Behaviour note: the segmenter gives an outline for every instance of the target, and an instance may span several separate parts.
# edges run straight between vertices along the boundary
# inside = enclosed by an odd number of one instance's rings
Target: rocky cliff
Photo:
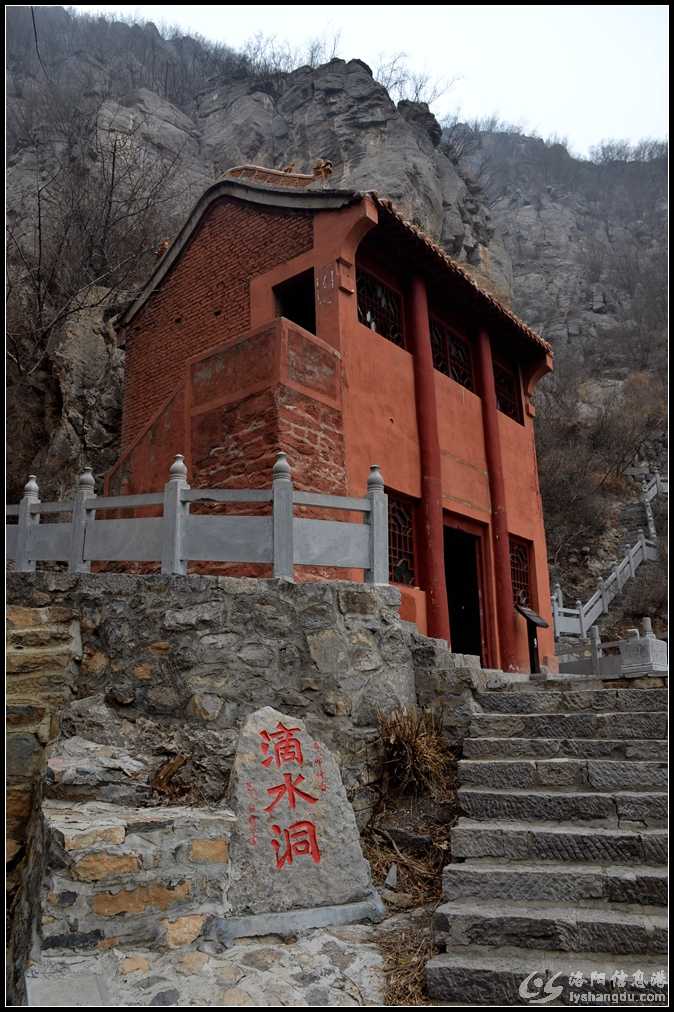
[[[482,181],[482,193],[492,215],[492,224],[511,258],[514,309],[554,344],[557,353],[571,350],[585,359],[601,345],[604,366],[623,371],[662,366],[662,339],[666,319],[665,280],[667,213],[667,161],[665,144],[645,146],[641,157],[638,149],[627,149],[623,157],[614,157],[608,145],[598,147],[593,161],[574,158],[564,145],[506,131],[482,133],[462,163]],[[648,325],[644,321],[647,305],[651,313]],[[644,347],[636,350],[641,337]]]

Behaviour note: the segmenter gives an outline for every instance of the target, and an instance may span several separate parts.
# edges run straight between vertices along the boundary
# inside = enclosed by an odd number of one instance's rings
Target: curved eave
[[[120,319],[119,326],[126,327],[147,301],[151,294],[161,283],[179,258],[210,206],[223,197],[232,197],[248,203],[277,208],[311,211],[338,209],[345,207],[362,197],[360,193],[349,190],[327,189],[310,191],[306,189],[282,189],[235,178],[226,178],[217,182],[202,194],[185,223],[167,251],[161,258],[142,291]]]
[[[309,211],[338,210],[369,196],[400,238],[418,249],[437,270],[448,271],[476,301],[486,303],[492,315],[513,334],[544,351],[551,369],[552,346],[483,288],[471,276],[422,230],[404,218],[389,199],[380,197],[375,191],[364,192],[342,189],[328,189],[282,188],[241,178],[225,177],[214,184],[202,194],[177,236],[161,259],[141,292],[119,320],[120,327],[126,327],[145,304],[154,290],[159,286],[179,258],[210,206],[223,197],[232,197],[247,203],[270,207]]]
[[[423,231],[403,217],[389,199],[379,197],[375,192],[369,194],[401,238],[406,239],[434,261],[436,268],[449,270],[455,279],[463,286],[466,293],[478,300],[486,302],[492,314],[504,324],[506,328],[527,342],[537,345],[549,358],[551,369],[553,351],[552,346],[491,294],[485,291],[470,274],[466,271]]]

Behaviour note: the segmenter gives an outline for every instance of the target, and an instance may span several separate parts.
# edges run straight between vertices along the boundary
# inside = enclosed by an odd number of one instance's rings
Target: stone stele
[[[239,819],[231,841],[231,881],[229,893],[233,917],[313,910],[347,904],[355,905],[353,918],[339,916],[340,920],[357,920],[377,914],[381,903],[373,890],[369,864],[364,859],[353,809],[347,798],[336,761],[322,743],[316,740],[299,718],[287,716],[268,706],[249,716],[242,730],[231,776],[228,801]]]

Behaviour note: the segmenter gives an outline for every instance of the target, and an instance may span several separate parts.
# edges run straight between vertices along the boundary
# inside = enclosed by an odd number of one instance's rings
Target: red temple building
[[[481,655],[483,666],[526,671],[536,669],[530,624],[515,606],[524,605],[551,626],[537,630],[541,664],[554,667],[548,568],[534,438],[533,388],[552,367],[551,347],[492,296],[419,229],[405,220],[389,201],[374,194],[331,188],[313,177],[252,167],[233,169],[205,192],[181,231],[159,260],[149,281],[120,323],[127,352],[121,454],[106,483],[111,493],[160,490],[176,451],[184,453],[194,487],[267,487],[276,450],[287,452],[297,489],[362,496],[370,463],[380,465],[389,495],[390,579],[402,592],[401,614],[430,635],[448,639],[454,652]]]

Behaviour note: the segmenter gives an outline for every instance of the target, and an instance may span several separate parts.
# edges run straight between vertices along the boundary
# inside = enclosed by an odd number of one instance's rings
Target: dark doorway
[[[530,673],[540,673],[540,666],[538,646],[537,631],[536,627],[532,622],[527,622],[527,630],[529,651],[530,669]]]
[[[480,656],[484,664],[482,640],[479,577],[479,539],[472,535],[445,525],[444,530],[444,553],[445,573],[449,610],[451,646],[453,652]]]
[[[274,287],[279,315],[296,323],[301,327],[311,333],[316,334],[316,321],[314,275],[314,270],[310,269]]]

